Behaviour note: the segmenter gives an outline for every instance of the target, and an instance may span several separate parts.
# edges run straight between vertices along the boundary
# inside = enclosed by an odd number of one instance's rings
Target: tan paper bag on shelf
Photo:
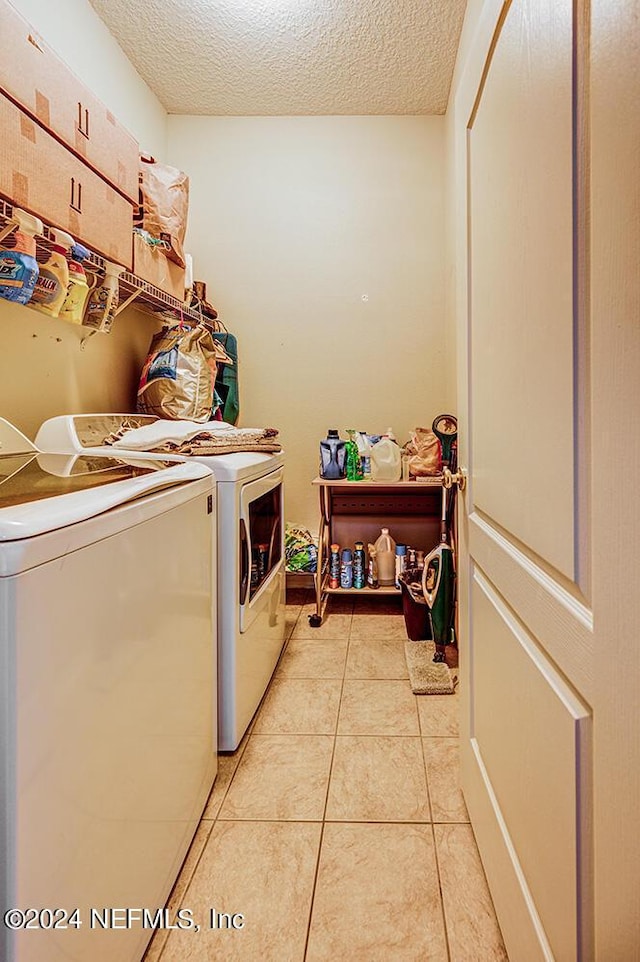
[[[186,174],[176,168],[156,162],[154,158],[140,155],[140,211],[135,224],[147,231],[151,236],[164,242],[162,248],[165,256],[185,269],[184,241],[187,225],[189,194],[189,180]]]
[[[410,440],[405,444],[404,449],[408,457],[409,477],[419,477],[439,475],[442,471],[442,455],[440,442],[434,433],[429,429],[418,427],[411,434]]]

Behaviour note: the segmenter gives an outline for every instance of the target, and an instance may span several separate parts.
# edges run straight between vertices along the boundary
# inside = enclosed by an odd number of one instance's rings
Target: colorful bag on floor
[[[153,337],[140,379],[137,397],[137,412],[165,419],[204,422],[210,420],[217,366],[212,335],[207,329],[199,325],[193,328],[179,326],[164,329]]]
[[[317,568],[317,543],[308,529],[297,526],[287,522],[285,528],[285,554],[287,571],[315,573]]]

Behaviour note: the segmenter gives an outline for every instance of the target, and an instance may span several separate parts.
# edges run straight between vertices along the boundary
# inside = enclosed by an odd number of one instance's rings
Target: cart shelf
[[[351,594],[363,596],[364,595],[392,595],[401,598],[401,593],[400,589],[393,586],[379,586],[377,589],[366,586],[362,588],[336,588],[324,587],[323,590],[326,595],[340,595]]]
[[[401,597],[401,591],[392,585],[376,588],[330,588],[328,572],[324,563],[328,558],[331,544],[353,545],[355,541],[372,542],[378,537],[381,527],[389,527],[394,539],[428,551],[438,542],[440,533],[441,495],[444,475],[438,475],[420,480],[391,482],[332,480],[316,477],[311,483],[318,488],[320,507],[320,520],[317,570],[315,577],[316,609],[309,619],[311,627],[318,627],[322,622],[329,595],[346,595],[365,597]]]

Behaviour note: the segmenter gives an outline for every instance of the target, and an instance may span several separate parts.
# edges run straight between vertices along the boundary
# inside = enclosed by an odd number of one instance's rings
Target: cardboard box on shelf
[[[132,206],[126,199],[11,101],[0,93],[0,194],[12,203],[38,216],[48,224],[62,229],[107,259],[130,269],[132,261],[131,231],[132,227]]]
[[[138,144],[134,137],[122,126],[111,112],[73,73],[7,0],[0,0],[0,89],[107,181],[133,204],[138,204]],[[94,56],[101,57],[97,49]]]
[[[149,245],[141,235],[134,233],[133,238],[133,273],[143,279],[183,302],[185,289],[185,270],[170,260],[169,261],[160,248]]]

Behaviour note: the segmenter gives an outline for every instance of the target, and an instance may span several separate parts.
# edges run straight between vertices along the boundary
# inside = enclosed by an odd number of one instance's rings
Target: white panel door
[[[460,501],[460,633],[463,694],[462,778],[465,795],[511,962],[590,960],[629,962],[640,959],[640,852],[637,827],[640,773],[640,726],[638,722],[640,594],[634,584],[638,561],[638,495],[634,484],[640,465],[640,271],[639,264],[640,172],[639,0],[572,0],[484,0],[471,50],[455,95],[460,453],[470,481]]]

